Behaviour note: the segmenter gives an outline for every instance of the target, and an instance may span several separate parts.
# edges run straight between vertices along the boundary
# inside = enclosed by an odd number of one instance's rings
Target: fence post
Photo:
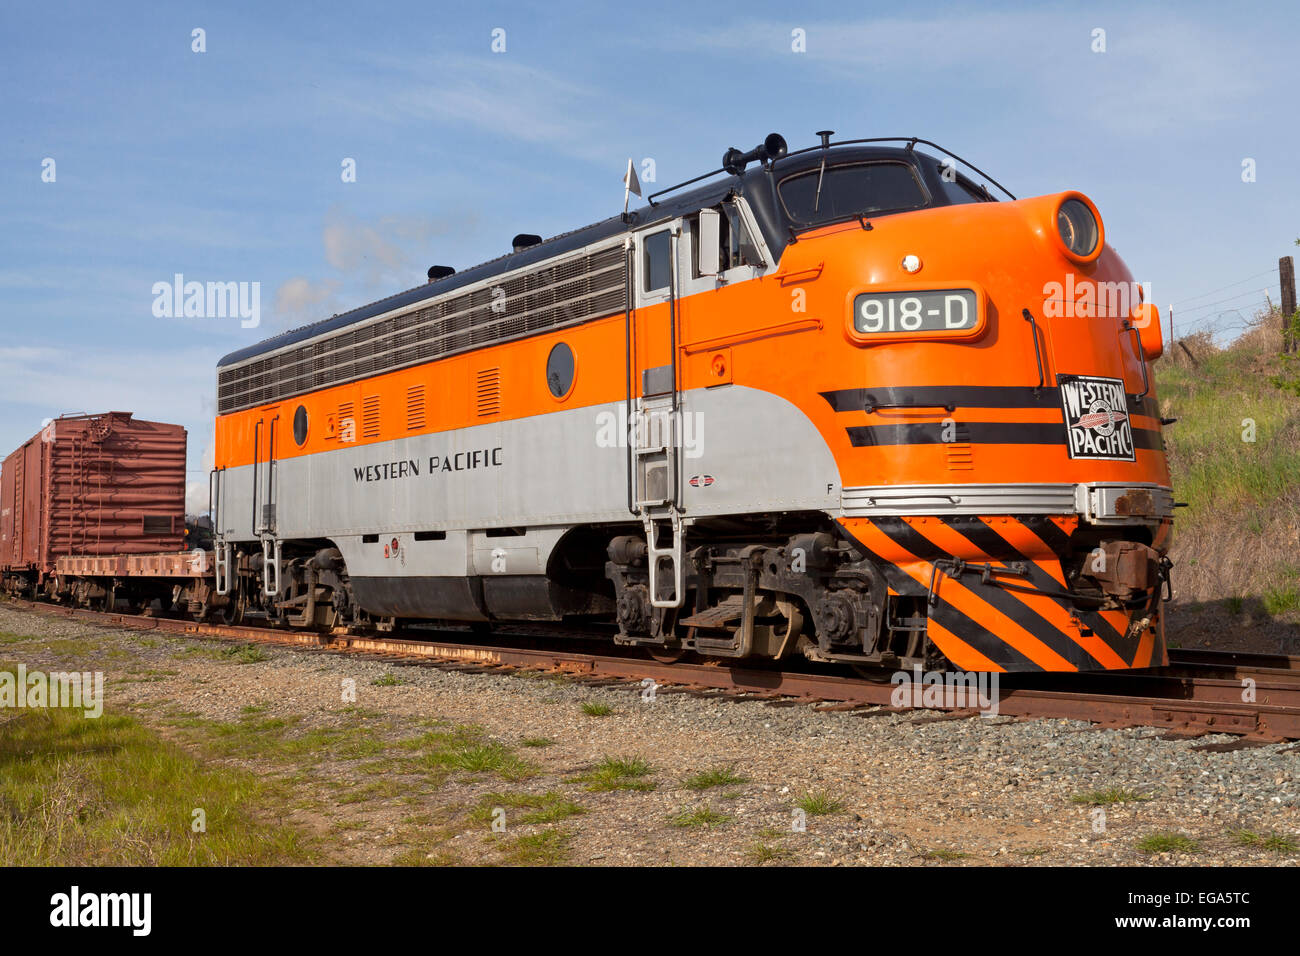
[[[1283,340],[1282,349],[1284,353],[1292,353],[1296,351],[1297,343],[1293,328],[1293,323],[1297,307],[1294,262],[1290,255],[1279,259],[1279,269],[1281,293],[1281,313]]]

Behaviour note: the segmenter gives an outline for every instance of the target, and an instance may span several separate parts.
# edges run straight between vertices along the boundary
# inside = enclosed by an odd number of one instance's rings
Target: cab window
[[[911,210],[927,206],[928,196],[911,165],[898,162],[847,163],[814,168],[789,177],[780,183],[779,194],[788,216],[797,224],[811,225],[864,215]]]
[[[669,230],[664,230],[647,236],[642,240],[643,256],[642,268],[644,279],[643,291],[650,292],[669,288],[671,275],[670,262],[671,247]]]
[[[764,267],[765,261],[735,201],[727,201],[711,208],[718,214],[718,261],[721,271],[725,272],[741,266]],[[690,217],[688,226],[692,237],[692,278],[699,278],[706,273],[701,272],[701,234],[698,214]]]
[[[937,168],[941,192],[948,204],[963,204],[992,201],[992,197],[966,177],[955,171],[953,167],[941,162]]]

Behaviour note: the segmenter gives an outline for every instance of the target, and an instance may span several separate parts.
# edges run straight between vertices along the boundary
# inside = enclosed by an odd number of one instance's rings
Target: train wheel
[[[242,623],[245,609],[242,597],[233,595],[229,602],[219,607],[208,604],[203,605],[199,614],[199,621],[225,626],[236,626]]]

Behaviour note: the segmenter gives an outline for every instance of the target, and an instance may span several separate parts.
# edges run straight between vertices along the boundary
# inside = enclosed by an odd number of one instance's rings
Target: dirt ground
[[[910,714],[866,715],[660,692],[648,698],[639,687],[591,687],[555,676],[470,674],[392,665],[359,657],[237,645],[91,626],[83,622],[0,607],[0,655],[3,665],[104,671],[107,709],[128,713],[215,765],[243,768],[274,784],[280,797],[279,823],[314,834],[326,861],[362,864],[819,864],[950,865],[1295,863],[1300,830],[1300,751],[1281,745],[1218,753],[1194,750],[1198,742],[1164,740],[1155,729],[1097,730],[1077,722],[983,718],[923,724]],[[179,793],[177,801],[196,806],[202,795]]]

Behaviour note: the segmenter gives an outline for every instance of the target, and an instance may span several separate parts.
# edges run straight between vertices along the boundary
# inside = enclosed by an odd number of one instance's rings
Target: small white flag
[[[626,172],[624,178],[625,191],[624,208],[623,214],[625,218],[627,217],[630,199],[630,194],[635,193],[639,198],[642,194],[640,184],[633,165],[633,160],[629,158]]]

